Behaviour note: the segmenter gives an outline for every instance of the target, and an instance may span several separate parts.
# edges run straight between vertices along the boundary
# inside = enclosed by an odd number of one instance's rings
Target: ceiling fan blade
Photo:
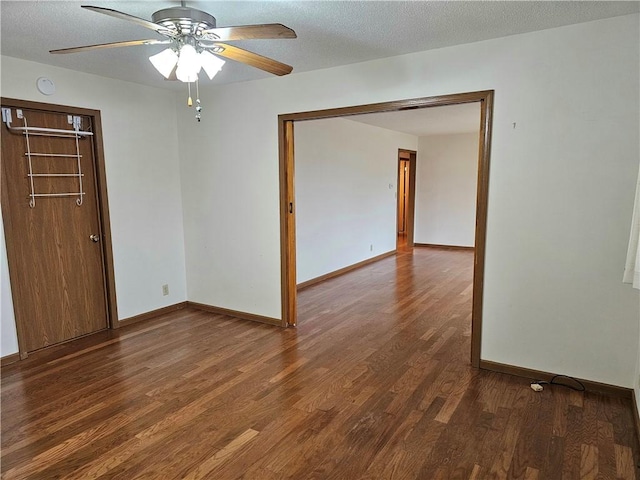
[[[234,46],[222,43],[216,43],[212,45],[215,54],[235,61],[241,62],[279,76],[289,74],[293,69],[293,67],[274,60]],[[221,47],[222,51],[218,51]]]
[[[203,34],[211,34],[217,37],[217,40],[225,41],[249,39],[276,39],[297,38],[295,31],[281,24],[274,24],[248,25],[242,26],[215,28],[204,31]]]
[[[112,9],[94,6],[82,5],[83,8],[117,18],[132,22],[144,27],[155,31],[166,36],[174,33],[172,31],[162,26],[141,18]]]
[[[171,43],[171,40],[161,40],[152,39],[148,40],[136,40],[101,44],[97,44],[85,46],[66,48],[62,49],[50,50],[50,53],[55,54],[63,54],[80,52],[106,48],[122,47],[142,45],[146,45],[167,44]]]

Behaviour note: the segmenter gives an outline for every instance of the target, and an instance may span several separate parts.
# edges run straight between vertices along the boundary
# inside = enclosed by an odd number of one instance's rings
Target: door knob
[[[91,236],[90,234],[90,239],[94,242],[96,243],[99,242],[99,235],[93,234]]]

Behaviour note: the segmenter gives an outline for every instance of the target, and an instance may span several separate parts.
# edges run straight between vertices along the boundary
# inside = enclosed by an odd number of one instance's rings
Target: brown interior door
[[[21,353],[35,350],[107,328],[107,312],[103,255],[95,174],[95,155],[92,137],[74,137],[32,132],[27,136],[22,133],[12,132],[2,124],[2,208],[14,307],[20,340]],[[25,120],[30,127],[71,130],[68,114],[21,108],[23,119],[18,118],[16,107],[12,109],[12,127],[25,127]],[[91,130],[91,117],[81,117],[83,130]]]
[[[409,183],[409,167],[410,163],[409,160],[399,160],[399,172],[398,179],[399,177],[398,194],[398,213],[397,220],[398,218],[397,234],[406,234],[407,226],[408,200],[409,201],[408,191]]]

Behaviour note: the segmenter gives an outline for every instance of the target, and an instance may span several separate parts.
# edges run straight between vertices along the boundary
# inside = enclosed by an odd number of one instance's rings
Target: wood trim
[[[407,189],[409,197],[408,201],[407,210],[406,241],[406,246],[411,248],[414,244],[415,208],[416,182],[416,174],[417,152],[413,150],[402,149],[398,149],[398,164],[402,160],[409,160],[409,185],[404,187]],[[400,178],[397,178],[397,184],[399,185]],[[396,203],[400,201],[398,197]],[[398,169],[398,175],[399,177],[399,167]]]
[[[533,380],[548,381],[556,374],[522,367],[484,360],[480,360],[480,368],[486,370],[527,378]],[[601,393],[609,395],[631,399],[634,393],[633,389],[577,378],[585,387],[586,391]]]
[[[106,182],[106,172],[101,119],[100,111],[97,111],[93,118],[95,127],[94,138],[94,153],[96,164],[96,178],[97,186],[96,190],[98,195],[101,232],[102,241],[101,243],[104,261],[105,282],[107,305],[107,311],[109,326],[111,329],[119,328],[120,324],[118,320],[114,263],[110,217],[108,203],[108,194]]]
[[[396,169],[397,176],[396,177],[396,217],[395,221],[396,229],[396,249],[398,246],[398,238],[400,235],[400,231],[399,227],[400,223],[400,214],[401,206],[404,203],[401,194],[401,184],[403,181],[403,174],[402,165],[404,161],[408,161],[408,158],[403,158],[402,156],[405,152],[399,149],[398,154]],[[405,193],[408,188],[407,184],[403,186]],[[404,235],[406,235],[407,226],[405,225]],[[407,213],[405,210],[405,217]],[[404,207],[406,208],[406,204]]]
[[[105,284],[106,311],[109,328],[118,328],[117,303],[115,283],[115,274],[108,202],[105,161],[102,134],[101,111],[92,109],[10,98],[0,97],[0,104],[8,107],[41,110],[49,112],[63,113],[91,117],[94,127],[93,144],[94,148],[96,191],[98,203],[98,212],[102,238],[101,244],[103,253]],[[16,316],[16,327],[19,349],[20,359],[27,359],[28,353],[24,345],[24,327]],[[3,221],[11,223],[7,216],[3,214]],[[11,239],[5,238],[7,243]]]
[[[435,248],[445,250],[463,250],[472,251],[476,248],[472,246],[467,246],[445,245],[441,244],[419,243],[414,243],[414,247],[422,247]]]
[[[340,269],[303,282],[297,285],[297,290],[299,291],[303,289],[322,282],[342,275],[389,257],[396,255],[397,251],[393,250],[370,258],[357,263]]]
[[[295,209],[295,191],[294,128],[293,121],[284,121],[279,118],[278,126],[279,132],[279,156],[280,178],[280,218],[281,240],[281,311],[282,319],[280,323],[282,327],[295,326],[297,322],[296,248]]]
[[[100,111],[99,110],[49,103],[25,100],[5,97],[1,97],[1,102],[3,106],[15,108],[20,108],[40,110],[57,113],[67,113],[84,116],[93,116]]]
[[[635,389],[632,389],[632,405],[635,424],[636,436],[640,444],[640,417],[638,409],[639,404]]]
[[[280,189],[282,273],[282,301],[283,321],[290,325],[295,324],[296,285],[292,278],[295,274],[295,228],[287,230],[285,224],[289,215],[285,207],[293,194],[294,159],[293,154],[293,125],[291,125],[291,136],[284,134],[289,122],[338,117],[370,113],[390,112],[421,108],[481,102],[476,214],[472,317],[471,328],[471,365],[477,369],[480,365],[482,328],[483,290],[489,175],[494,90],[480,91],[394,101],[381,103],[286,114],[279,115]],[[295,217],[292,223],[295,227]]]
[[[487,90],[485,91],[479,91],[409,99],[378,103],[311,111],[283,114],[278,117],[282,121],[295,121],[319,119],[338,117],[371,113],[376,113],[409,110],[419,108],[450,105],[479,102],[485,100],[489,95],[493,95],[493,90]]]
[[[481,356],[482,321],[483,307],[484,273],[486,244],[486,235],[488,200],[489,176],[493,107],[494,91],[487,91],[482,95],[481,104],[481,116],[479,142],[476,217],[473,288],[473,296],[471,336],[471,365],[479,369]]]
[[[409,189],[409,195],[407,219],[407,247],[414,247],[415,217],[415,209],[416,187],[417,151],[410,151]]]
[[[282,322],[280,319],[258,315],[214,306],[195,302],[187,301],[185,306],[203,311],[216,314],[223,315],[256,322],[272,325],[282,327]]]
[[[153,319],[161,315],[182,309],[187,307],[187,301],[182,302],[167,306],[137,315],[123,319],[118,322],[120,327],[137,323]]]
[[[21,360],[21,357],[19,352],[17,352],[12,354],[4,356],[0,358],[0,366],[5,366],[16,362]]]
[[[416,202],[416,162],[417,152],[414,150],[407,150],[403,148],[398,148],[398,164],[396,168],[398,175],[396,181],[396,234],[398,231],[398,211],[402,200],[398,194],[400,190],[400,165],[402,161],[409,161],[409,176],[407,184],[404,187],[409,199],[406,206],[407,223],[405,233],[407,238],[406,243],[406,247],[413,247],[413,233],[415,220]]]

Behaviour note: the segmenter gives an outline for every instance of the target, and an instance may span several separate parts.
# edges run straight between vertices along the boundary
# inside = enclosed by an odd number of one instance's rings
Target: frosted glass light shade
[[[198,73],[201,68],[200,57],[193,46],[187,44],[180,47],[179,56],[177,63],[176,76],[181,82],[195,82],[198,78]]]
[[[199,55],[201,65],[210,80],[220,71],[225,63],[225,61],[207,51],[202,51]]]
[[[155,68],[166,78],[168,78],[176,65],[178,61],[178,54],[172,49],[168,48],[157,54],[149,57],[149,59]]]

